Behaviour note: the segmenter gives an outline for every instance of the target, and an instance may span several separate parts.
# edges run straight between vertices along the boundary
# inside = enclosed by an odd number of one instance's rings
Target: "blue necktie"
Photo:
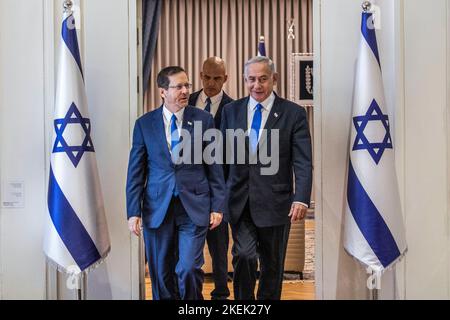
[[[177,124],[177,119],[175,115],[174,113],[171,119],[171,145],[172,157],[175,147],[179,144],[180,140]],[[178,196],[179,194],[179,192],[176,183],[175,184],[173,194],[174,196]]]
[[[209,114],[211,111],[211,99],[208,97],[206,100],[207,105],[206,106],[204,110],[208,112]]]
[[[180,139],[177,124],[177,119],[175,115],[174,113],[171,119],[171,151],[173,152],[176,145],[181,141],[179,141]]]
[[[258,144],[259,132],[261,127],[262,117],[262,105],[258,103],[256,107],[252,122],[250,136],[250,142],[251,150],[252,152],[256,152]]]

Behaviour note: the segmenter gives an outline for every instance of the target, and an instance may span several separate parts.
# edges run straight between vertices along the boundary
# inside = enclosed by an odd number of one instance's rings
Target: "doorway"
[[[201,62],[205,57],[215,55],[223,57],[228,63],[229,78],[236,80],[226,82],[224,90],[235,98],[244,97],[246,93],[242,78],[242,61],[256,54],[260,35],[264,35],[267,53],[275,62],[282,77],[276,92],[281,96],[289,99],[293,80],[293,52],[312,52],[312,30],[303,33],[302,28],[312,28],[312,0],[279,0],[264,4],[264,1],[253,0],[246,2],[248,6],[232,1],[196,1],[186,0],[182,2],[186,7],[178,8],[180,1],[161,1],[159,34],[151,64],[151,72],[146,82],[142,74],[139,83],[147,85],[140,91],[139,99],[142,104],[140,109],[143,114],[161,105],[156,84],[156,71],[168,65],[182,65],[187,71],[194,88],[200,88],[201,84],[199,77]],[[293,224],[291,229],[286,257],[282,299],[302,300],[315,298],[315,208],[314,193],[306,219],[299,223]],[[231,27],[235,23],[223,21],[223,16],[231,18],[243,11],[248,12],[257,12],[248,30],[236,30],[230,33],[230,28],[221,33],[218,23]],[[205,274],[204,297],[208,299],[213,286],[211,274],[211,258],[205,245],[205,264],[203,268]],[[183,31],[177,15],[191,14],[201,18],[203,13],[210,13],[208,19],[185,27],[190,30]],[[151,290],[149,274],[146,267],[141,267],[141,274],[141,296],[151,300]],[[142,52],[142,42],[144,32],[145,14],[140,5],[138,18],[139,26],[139,46],[138,53]],[[276,22],[264,24],[264,11],[266,15],[273,10],[283,12]],[[311,134],[314,139],[313,120],[313,106],[305,106],[308,112]],[[193,34],[207,45],[190,46],[192,50],[186,50],[186,44],[195,41]],[[200,30],[207,25],[219,35],[215,38]],[[140,243],[140,262],[145,262],[143,243]],[[223,37],[237,36],[240,32],[245,35],[235,41]],[[228,272],[232,273],[230,242]],[[293,25],[296,40],[288,38]],[[141,60],[140,72],[146,61]],[[280,29],[271,30],[278,25]],[[302,34],[309,35],[302,38]],[[232,287],[229,281],[230,291]]]

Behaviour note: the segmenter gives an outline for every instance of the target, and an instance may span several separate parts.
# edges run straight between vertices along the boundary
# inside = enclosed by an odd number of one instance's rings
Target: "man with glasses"
[[[185,300],[202,299],[203,273],[201,268],[204,263],[203,252],[207,230],[216,228],[222,220],[225,191],[223,172],[220,164],[194,163],[193,159],[188,163],[180,163],[180,147],[187,137],[191,138],[191,147],[196,142],[201,141],[204,133],[207,129],[214,128],[214,121],[210,113],[188,106],[190,84],[186,73],[181,67],[166,67],[158,73],[157,83],[164,103],[161,107],[139,118],[135,125],[129,163],[126,192],[127,198],[127,217],[130,231],[139,236],[142,223],[147,258],[151,278],[153,299],[181,299]],[[197,132],[194,128],[194,122],[201,123],[202,132]],[[187,136],[181,133],[182,129],[191,134]],[[207,143],[202,143],[202,151],[207,147]]]

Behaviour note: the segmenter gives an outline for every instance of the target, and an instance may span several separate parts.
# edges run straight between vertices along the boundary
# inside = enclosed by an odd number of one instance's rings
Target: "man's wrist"
[[[298,201],[294,201],[293,204],[300,204],[306,207],[307,208],[309,208],[309,206],[305,203]]]

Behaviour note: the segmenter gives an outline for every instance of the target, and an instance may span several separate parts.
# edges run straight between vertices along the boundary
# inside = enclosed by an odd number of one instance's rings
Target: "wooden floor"
[[[303,281],[299,280],[291,281],[283,281],[282,300],[315,300],[315,284],[314,280],[307,280]],[[306,257],[305,267],[304,271],[305,279],[314,279],[314,250],[310,249]],[[206,277],[203,289],[203,295],[206,300],[210,300],[210,293],[213,289],[214,285],[210,279],[210,277]],[[151,291],[151,287],[150,278],[146,276],[146,299],[150,301],[152,296]],[[306,231],[314,231],[315,224],[313,219],[307,219],[305,226]],[[234,299],[232,287],[232,281],[227,283],[231,293],[230,299]],[[314,239],[310,239],[312,248],[314,247]]]
[[[314,281],[309,280],[303,281],[297,280],[299,281],[284,281],[283,286],[282,296],[282,300],[315,300],[315,290]],[[205,300],[210,300],[210,293],[213,289],[213,283],[209,281],[205,281],[203,289],[203,295]],[[146,299],[151,301],[151,286],[150,279],[146,278]],[[232,287],[232,282],[229,282],[228,284],[231,294],[230,299],[234,299]]]

